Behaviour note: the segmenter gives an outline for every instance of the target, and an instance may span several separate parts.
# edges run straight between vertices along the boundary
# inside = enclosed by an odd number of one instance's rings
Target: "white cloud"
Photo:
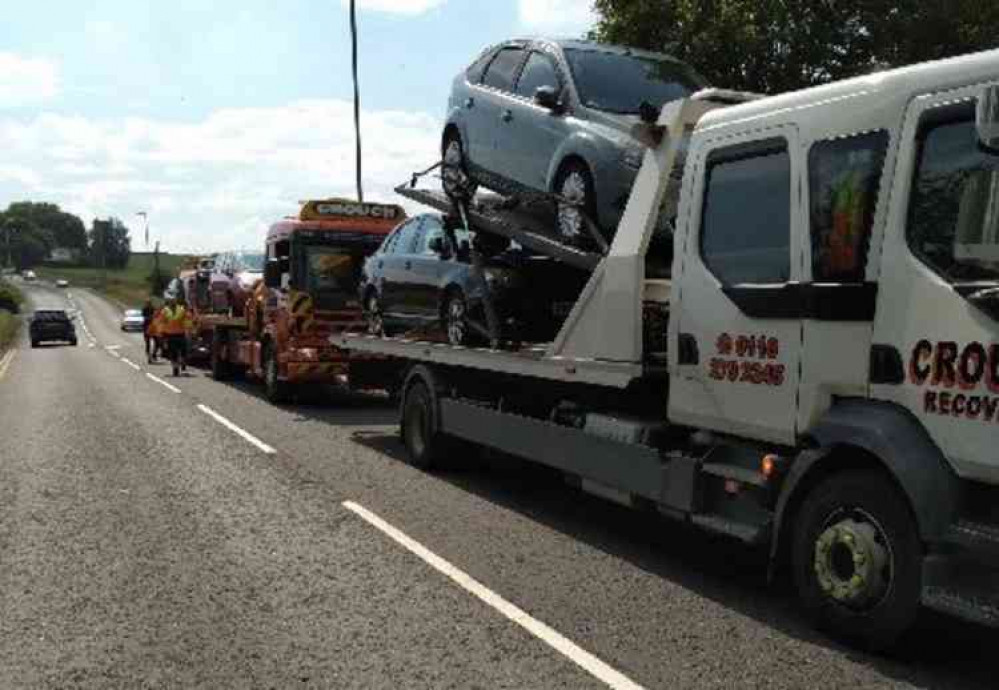
[[[357,0],[357,9],[361,11],[371,11],[412,16],[419,15],[444,4],[447,0]],[[349,6],[349,0],[341,0],[341,4],[344,8]]]
[[[518,16],[522,25],[529,31],[554,34],[581,35],[594,26],[596,22],[596,14],[593,8],[593,0],[518,0]]]
[[[81,216],[87,224],[95,217],[118,216],[133,228],[134,249],[143,250],[141,224],[134,213],[148,210],[152,236],[170,251],[198,252],[262,246],[262,232],[272,221],[297,212],[299,199],[354,195],[354,155],[352,107],[348,100],[304,100],[273,108],[235,108],[218,110],[195,122],[134,118],[97,119],[46,113],[24,120],[0,117],[0,149],[6,153],[0,171],[0,208],[20,199],[52,201]],[[365,198],[369,200],[401,203],[391,189],[415,170],[424,168],[436,157],[441,123],[427,114],[401,111],[363,112]]]
[[[47,101],[55,97],[59,90],[59,77],[57,65],[50,60],[39,58],[30,58],[7,52],[0,52],[0,109],[36,104]]]

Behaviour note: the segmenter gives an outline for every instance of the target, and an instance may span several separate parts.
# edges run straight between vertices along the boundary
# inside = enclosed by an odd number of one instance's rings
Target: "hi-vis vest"
[[[184,306],[178,306],[172,308],[166,305],[161,311],[161,330],[164,335],[184,335],[186,331],[191,325],[191,321]]]

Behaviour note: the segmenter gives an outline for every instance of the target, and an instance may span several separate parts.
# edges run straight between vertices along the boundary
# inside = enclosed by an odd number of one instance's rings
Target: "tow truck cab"
[[[305,202],[298,217],[282,220],[270,227],[266,240],[266,259],[263,283],[251,298],[254,304],[248,315],[260,331],[261,354],[256,360],[269,387],[308,382],[333,383],[345,379],[349,367],[347,354],[330,345],[329,336],[353,328],[363,327],[363,315],[357,292],[364,259],[376,251],[384,239],[406,215],[400,206],[327,199]],[[352,384],[362,385],[356,377]]]

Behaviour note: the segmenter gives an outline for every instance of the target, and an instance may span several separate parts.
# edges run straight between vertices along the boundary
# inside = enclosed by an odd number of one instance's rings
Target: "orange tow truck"
[[[330,344],[331,336],[365,328],[358,287],[364,260],[378,249],[386,236],[406,217],[404,209],[396,205],[361,203],[337,198],[304,202],[298,217],[284,219],[271,226],[266,237],[264,278],[253,288],[241,317],[208,313],[199,314],[197,329],[210,344],[211,373],[219,381],[241,372],[264,382],[268,399],[275,403],[287,399],[296,387],[312,385],[346,385],[353,389],[384,388],[379,356],[346,352]]]

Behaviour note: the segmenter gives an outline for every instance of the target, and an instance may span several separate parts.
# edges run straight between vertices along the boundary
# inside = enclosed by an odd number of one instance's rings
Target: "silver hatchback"
[[[489,48],[453,81],[442,143],[444,191],[453,196],[468,196],[479,185],[504,193],[526,190],[555,193],[565,201],[558,204],[558,230],[564,240],[576,243],[586,236],[581,210],[593,219],[609,239],[618,224],[645,151],[632,132],[644,115],[653,117],[663,105],[705,87],[705,81],[687,65],[665,55],[581,41],[541,40],[514,40]]]

